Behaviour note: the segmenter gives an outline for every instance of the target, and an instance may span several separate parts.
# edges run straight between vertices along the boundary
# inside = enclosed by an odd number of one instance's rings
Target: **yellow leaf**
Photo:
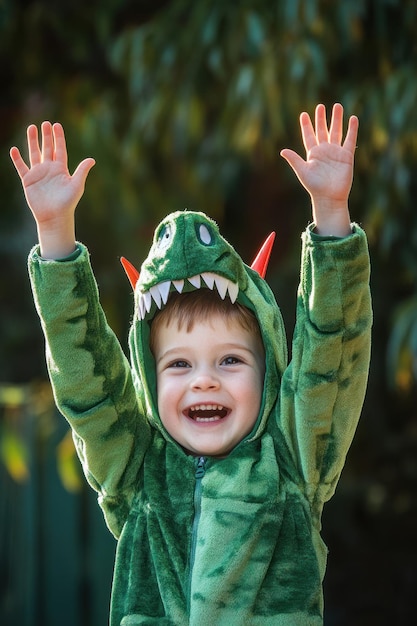
[[[57,461],[58,473],[65,488],[71,492],[78,492],[81,488],[82,482],[80,474],[79,463],[70,431],[68,431],[57,447]]]
[[[22,441],[13,433],[5,431],[1,438],[1,456],[8,472],[16,482],[23,483],[28,479],[29,473],[27,461],[28,456],[26,447]]]

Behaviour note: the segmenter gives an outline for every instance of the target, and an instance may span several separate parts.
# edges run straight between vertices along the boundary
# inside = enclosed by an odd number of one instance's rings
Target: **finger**
[[[30,165],[33,166],[39,164],[41,161],[41,153],[39,145],[38,135],[38,131],[36,125],[30,125],[27,130],[27,136],[29,155]]]
[[[357,116],[351,116],[349,120],[348,128],[345,140],[343,144],[343,147],[353,154],[356,148],[358,131],[359,123]]]
[[[323,104],[319,104],[316,108],[315,113],[315,127],[317,143],[319,144],[329,141],[329,136],[327,127],[326,114],[325,106]]]
[[[62,162],[67,168],[67,163],[68,159],[67,152],[65,136],[63,128],[60,123],[55,123],[52,128],[55,148],[54,156],[56,160]]]
[[[301,132],[304,146],[307,153],[315,146],[317,145],[317,141],[313,126],[309,115],[304,111],[300,116],[300,120]]]
[[[21,179],[22,179],[29,170],[28,166],[27,166],[22,157],[18,148],[13,146],[10,151],[10,156],[13,163]]]
[[[333,107],[330,127],[329,134],[329,139],[330,143],[336,143],[340,145],[342,140],[343,134],[343,106],[339,103],[334,103]]]
[[[44,121],[41,126],[42,134],[42,160],[47,161],[52,160],[54,155],[54,141],[52,131],[52,126],[50,122]]]

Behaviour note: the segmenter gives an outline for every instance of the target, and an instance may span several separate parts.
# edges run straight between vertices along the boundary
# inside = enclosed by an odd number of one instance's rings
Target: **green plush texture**
[[[313,626],[323,624],[322,584],[328,553],[320,535],[323,505],[334,493],[361,412],[368,376],[372,316],[369,285],[369,261],[365,233],[355,224],[351,235],[343,239],[317,237],[310,226],[303,236],[300,280],[291,362],[287,365],[287,343],[282,318],[273,294],[264,279],[248,267],[221,236],[215,223],[202,213],[187,211],[170,214],[155,231],[154,241],[135,290],[135,313],[130,333],[130,362],[126,359],[118,341],[106,322],[86,248],[80,243],[77,257],[61,262],[42,260],[36,247],[29,256],[29,268],[36,306],[45,332],[47,361],[57,406],[69,422],[87,480],[97,492],[108,526],[118,540],[111,605],[110,626],[128,625]],[[213,272],[239,284],[238,301],[252,309],[257,316],[265,346],[266,370],[261,411],[252,432],[224,459],[206,458],[203,478],[196,478],[197,459],[187,455],[165,431],[157,413],[155,366],[149,347],[149,323],[157,308],[154,302],[143,316],[142,293],[165,281],[186,279],[204,272]],[[184,290],[195,289],[186,280]]]

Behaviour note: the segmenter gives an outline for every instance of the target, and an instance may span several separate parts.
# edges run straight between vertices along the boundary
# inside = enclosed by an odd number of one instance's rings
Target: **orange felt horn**
[[[251,266],[252,269],[258,272],[262,278],[265,278],[266,272],[272,249],[276,234],[275,232],[271,232],[263,244]]]
[[[139,278],[139,273],[137,269],[124,257],[120,257],[120,261],[124,269],[134,291],[137,282]]]

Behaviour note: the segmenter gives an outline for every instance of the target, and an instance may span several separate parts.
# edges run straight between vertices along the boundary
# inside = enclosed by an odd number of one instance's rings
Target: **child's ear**
[[[120,257],[120,261],[124,269],[134,291],[137,282],[139,278],[139,274],[138,270],[124,257]]]
[[[276,234],[275,232],[271,232],[265,241],[258,253],[251,266],[251,268],[258,272],[262,278],[265,278],[266,272],[272,249]]]

